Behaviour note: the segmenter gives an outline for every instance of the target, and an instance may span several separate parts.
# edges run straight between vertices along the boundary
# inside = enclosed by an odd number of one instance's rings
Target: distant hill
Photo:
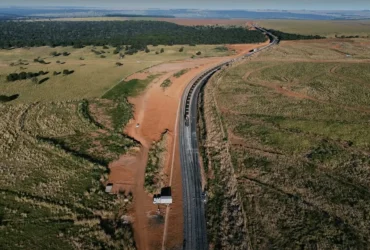
[[[370,10],[346,11],[321,11],[299,10],[295,11],[291,10],[260,10],[256,11],[250,10],[211,10],[189,9],[171,9],[167,10],[161,9],[120,10],[113,10],[93,8],[71,7],[50,7],[28,8],[12,7],[10,8],[0,8],[0,13],[11,15],[15,15],[27,17],[83,17],[99,17],[103,16],[112,17],[139,17],[162,18],[189,18],[212,19],[284,19],[307,20],[333,20],[362,19],[366,19],[370,18]]]
[[[146,15],[130,14],[107,14],[104,16],[109,17],[139,17],[156,18],[175,18],[175,16],[171,15]]]

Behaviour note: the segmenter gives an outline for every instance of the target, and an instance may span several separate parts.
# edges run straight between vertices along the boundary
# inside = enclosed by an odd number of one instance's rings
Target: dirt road
[[[134,108],[134,117],[123,131],[141,143],[141,147],[130,155],[124,155],[117,161],[110,164],[111,173],[108,180],[115,185],[113,191],[123,190],[127,192],[132,192],[134,198],[131,214],[133,222],[135,239],[138,249],[177,249],[182,247],[183,235],[182,193],[181,172],[178,147],[174,153],[173,148],[179,142],[175,140],[175,128],[178,108],[183,91],[192,78],[204,70],[213,66],[226,59],[226,57],[191,59],[162,64],[151,68],[145,72],[132,75],[130,79],[140,79],[151,74],[160,74],[157,78],[152,81],[144,93],[137,97],[128,99]],[[160,140],[162,133],[168,131],[167,155],[168,159],[164,159],[165,164],[162,174],[169,177],[172,169],[172,190],[173,202],[168,209],[154,205],[152,201],[152,196],[145,191],[144,185],[145,171],[150,147],[152,142]],[[245,53],[254,48],[266,45],[267,42],[262,44],[229,45],[228,49],[234,49],[237,53],[234,57]],[[173,83],[168,87],[164,89],[159,85],[169,77]],[[183,69],[190,69],[177,79],[173,74]],[[165,238],[163,235],[165,223],[160,218],[167,218]],[[169,178],[167,178],[167,185],[169,185]],[[160,217],[157,213],[159,207]],[[141,124],[137,128],[136,124]]]

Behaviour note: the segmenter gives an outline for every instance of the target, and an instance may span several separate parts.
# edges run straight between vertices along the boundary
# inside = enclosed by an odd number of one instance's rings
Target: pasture
[[[207,124],[207,136],[215,137],[214,125],[219,123],[219,134],[226,130],[225,140],[229,148],[231,157],[230,162],[236,174],[235,178],[243,207],[246,229],[252,248],[262,248],[291,249],[299,246],[303,248],[313,247],[320,249],[365,248],[370,243],[368,216],[370,209],[369,202],[370,178],[370,133],[368,128],[370,111],[370,66],[365,40],[350,40],[341,42],[342,49],[346,48],[356,58],[349,58],[332,47],[333,40],[327,41],[304,41],[284,42],[246,62],[240,63],[226,69],[213,79],[210,85],[206,87],[205,94],[213,93],[215,99],[214,106],[206,107],[206,120],[221,121]],[[227,200],[230,196],[219,190],[219,182],[227,180],[223,172],[219,172],[219,162],[226,162],[225,149],[221,150],[219,146],[211,146],[205,151],[211,158],[207,167],[209,174],[209,198],[208,209],[216,212],[211,216],[209,231],[215,245],[234,244],[238,247],[239,242],[231,240],[222,240],[221,231],[215,230],[222,221],[225,214],[217,211],[224,211],[228,207]]]
[[[120,54],[113,54],[115,48],[111,47],[108,48],[88,46],[84,48],[77,49],[70,47],[45,47],[23,48],[8,50],[0,50],[0,93],[3,95],[10,95],[19,94],[19,98],[11,103],[20,103],[40,101],[55,101],[78,100],[84,98],[96,98],[101,96],[106,92],[128,76],[134,73],[165,62],[195,58],[232,55],[233,51],[220,49],[221,45],[199,45],[195,46],[183,45],[175,45],[173,46],[148,46],[150,52],[148,53],[141,51],[133,55],[125,55],[124,58],[120,58]],[[45,77],[51,78],[42,84],[34,84],[31,79],[12,82],[8,82],[6,78],[8,74],[24,72],[38,72],[40,71],[49,72]],[[75,71],[69,75],[53,75],[54,72],[61,72],[66,69]],[[61,53],[66,52],[71,54],[67,56],[52,56],[53,52]],[[46,64],[33,61],[38,58],[43,59]],[[202,55],[195,55],[200,51]],[[122,63],[120,67],[117,62]],[[121,53],[125,53],[124,49]]]

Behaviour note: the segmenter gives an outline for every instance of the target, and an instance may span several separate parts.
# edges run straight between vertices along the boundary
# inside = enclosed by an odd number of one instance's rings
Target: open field
[[[204,169],[209,178],[207,187],[209,196],[208,208],[209,238],[214,249],[231,245],[241,247],[240,242],[245,240],[250,247],[257,249],[365,249],[369,245],[370,181],[370,135],[369,131],[370,99],[370,66],[367,40],[347,40],[337,44],[342,46],[332,50],[334,40],[324,41],[299,41],[283,43],[255,57],[249,62],[241,63],[223,71],[211,80],[205,91],[201,135],[204,140],[201,153],[206,157]],[[338,51],[343,49],[358,57],[348,58]],[[234,223],[228,223],[232,215]]]
[[[357,35],[361,37],[365,36],[366,37],[370,36],[370,20],[339,20],[335,21],[319,20],[256,20],[255,22],[261,26],[270,29],[274,29],[289,33],[301,34],[308,35],[318,35],[328,37],[343,36],[355,36]]]
[[[275,47],[274,49],[258,55],[256,60],[269,61],[292,61],[290,62],[301,61],[333,62],[338,61],[351,63],[364,62],[368,62],[370,58],[370,39],[325,39],[323,40],[310,40],[297,42],[291,41],[282,41],[279,46]]]
[[[255,44],[227,46],[218,45],[188,46],[149,46],[150,53],[141,52],[119,59],[119,54],[112,54],[115,48],[87,47],[79,49],[68,47],[41,47],[6,50],[0,50],[1,70],[0,94],[10,98],[1,98],[2,102],[11,100],[10,95],[19,94],[19,98],[5,103],[0,103],[1,113],[1,126],[3,134],[0,150],[2,180],[0,186],[2,196],[0,229],[6,235],[0,243],[2,249],[15,249],[18,243],[28,247],[56,244],[55,249],[87,248],[128,249],[153,245],[159,249],[164,241],[170,247],[182,245],[182,207],[181,174],[177,156],[172,152],[176,108],[184,86],[197,74],[209,66],[224,60],[224,56],[248,52]],[[174,173],[173,194],[175,202],[171,208],[171,213],[167,215],[164,208],[157,216],[157,206],[152,204],[152,196],[145,188],[145,171],[149,157],[153,160],[152,176],[154,180],[151,190],[157,192],[160,187],[172,181],[172,168]],[[39,85],[31,79],[9,82],[6,78],[9,73],[34,72],[50,72],[43,76],[51,78]],[[168,231],[166,241],[162,240],[164,227],[163,220],[156,220],[164,216],[177,226]],[[113,192],[120,195],[108,195],[103,191],[106,183],[113,183]],[[61,72],[66,69],[74,72],[68,75],[53,75],[54,71]],[[170,78],[172,83],[163,89],[160,83]],[[45,213],[38,213],[38,207],[46,207]],[[65,56],[51,56],[60,53],[67,52]],[[29,239],[42,235],[33,243]],[[37,227],[27,226],[31,223],[39,223]],[[4,243],[12,242],[3,248]],[[15,236],[13,232],[22,232]],[[194,55],[200,51],[202,55]],[[28,218],[29,222],[23,223]]]
[[[40,101],[57,101],[74,100],[84,98],[94,98],[102,96],[105,92],[111,88],[120,81],[133,73],[164,62],[187,59],[193,56],[196,58],[218,56],[226,56],[234,53],[233,51],[220,49],[222,45],[215,45],[179,46],[176,45],[172,46],[149,46],[150,53],[140,52],[133,55],[127,55],[121,60],[119,54],[113,54],[114,48],[94,47],[90,46],[80,49],[75,49],[71,47],[58,47],[54,48],[46,47],[38,47],[26,49],[0,50],[0,94],[5,95],[20,94],[19,98],[12,103],[18,103]],[[32,79],[12,82],[7,82],[6,77],[9,73],[32,72],[38,72],[42,70],[50,72],[45,77],[51,78],[42,84],[33,84]],[[74,70],[73,74],[67,76],[59,75],[53,75],[53,71],[61,72],[65,69]],[[51,56],[51,53],[56,51],[57,53],[67,52],[71,54],[68,56]],[[48,64],[42,64],[33,60],[40,57]],[[163,53],[156,54],[156,52],[160,52],[161,48],[165,49]],[[117,62],[123,63],[123,66],[116,66]],[[202,55],[195,55],[199,50]],[[19,60],[28,65],[21,65]],[[97,54],[91,50],[94,50],[102,54]],[[183,47],[183,52],[178,51]],[[9,66],[13,63],[14,66]]]

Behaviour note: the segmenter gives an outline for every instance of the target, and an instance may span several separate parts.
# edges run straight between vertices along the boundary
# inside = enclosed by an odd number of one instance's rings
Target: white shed
[[[154,195],[153,200],[153,204],[165,204],[167,205],[172,204],[172,198],[171,191],[171,187],[165,187],[161,189],[161,194]]]

